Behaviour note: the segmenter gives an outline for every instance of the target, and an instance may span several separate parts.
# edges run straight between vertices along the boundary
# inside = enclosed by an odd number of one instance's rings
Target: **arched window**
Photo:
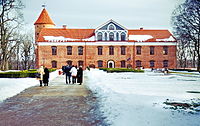
[[[127,61],[123,60],[121,62],[121,68],[125,68],[126,66],[126,62]]]
[[[155,66],[155,62],[156,61],[152,60],[148,63],[150,63],[150,67],[154,67]]]
[[[80,46],[78,48],[78,55],[83,55],[83,48],[84,47]]]
[[[168,60],[164,60],[163,63],[163,67],[166,67],[164,68],[168,67]]]
[[[98,62],[97,60],[98,66],[99,67],[103,67],[103,62],[104,61],[100,60]]]
[[[116,40],[119,41],[119,33],[117,31],[116,36]]]
[[[98,41],[102,41],[102,33],[100,31],[97,36]]]
[[[141,67],[142,65],[140,60],[137,60],[136,63],[136,67]]]
[[[70,60],[68,60],[67,63],[69,66],[72,66],[72,61]]]
[[[114,41],[114,33],[112,31],[109,35],[109,39],[110,41]]]
[[[107,33],[105,32],[104,36],[105,34],[105,41],[107,41]]]
[[[57,61],[53,60],[55,61],[52,61],[52,68],[57,68]]]
[[[112,25],[110,25],[109,28],[109,30],[114,30],[114,26]]]
[[[125,41],[126,39],[126,35],[123,31],[121,34],[121,41]]]

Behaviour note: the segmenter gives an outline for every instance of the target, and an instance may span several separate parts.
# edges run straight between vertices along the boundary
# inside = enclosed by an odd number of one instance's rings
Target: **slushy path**
[[[95,115],[94,111],[95,107],[96,98],[91,95],[92,93],[88,90],[84,84],[82,85],[66,85],[64,82],[66,76],[60,75],[51,82],[48,87],[40,87],[38,86],[29,88],[17,95],[4,101],[4,102],[0,104],[0,126],[90,126],[97,125],[101,120],[96,119],[94,115]]]

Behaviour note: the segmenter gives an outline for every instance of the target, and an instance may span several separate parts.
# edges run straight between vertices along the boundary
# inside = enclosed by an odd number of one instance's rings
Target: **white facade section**
[[[154,46],[175,46],[176,44],[176,42],[37,42],[37,45],[42,46],[74,46],[72,45],[76,46],[74,45],[78,46],[82,46],[87,45],[96,46],[103,45],[101,46],[106,45],[126,45],[124,46],[129,45],[134,45],[139,46],[139,45],[143,46],[141,45]]]

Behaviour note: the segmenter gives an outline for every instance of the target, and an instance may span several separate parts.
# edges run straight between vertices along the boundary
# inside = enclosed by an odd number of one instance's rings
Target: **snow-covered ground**
[[[30,87],[37,85],[39,85],[39,81],[34,78],[0,78],[0,102],[1,102],[7,98],[11,97]],[[58,74],[58,71],[55,71],[50,73],[50,81],[55,78]]]
[[[85,73],[87,80],[86,84],[97,96],[100,100],[100,110],[106,118],[106,121],[113,126],[199,126],[200,118],[200,114],[198,113],[192,114],[185,111],[174,111],[170,109],[164,109],[165,105],[163,103],[168,99],[178,101],[183,101],[192,99],[196,98],[200,98],[200,93],[187,93],[187,91],[200,91],[200,75],[189,75],[173,74],[165,75],[162,73],[155,73],[148,71],[144,73],[108,73],[95,69],[90,71],[86,71]]]

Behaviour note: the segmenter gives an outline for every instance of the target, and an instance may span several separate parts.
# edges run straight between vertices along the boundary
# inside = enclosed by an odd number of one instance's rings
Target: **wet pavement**
[[[41,87],[37,86],[29,88],[17,95],[4,101],[4,102],[0,104],[0,126],[91,126],[104,125],[102,119],[101,115],[98,113],[98,109],[97,98],[93,96],[92,92],[84,85],[73,84],[67,85],[64,83],[65,78],[62,74],[56,78],[52,80],[48,87]]]

